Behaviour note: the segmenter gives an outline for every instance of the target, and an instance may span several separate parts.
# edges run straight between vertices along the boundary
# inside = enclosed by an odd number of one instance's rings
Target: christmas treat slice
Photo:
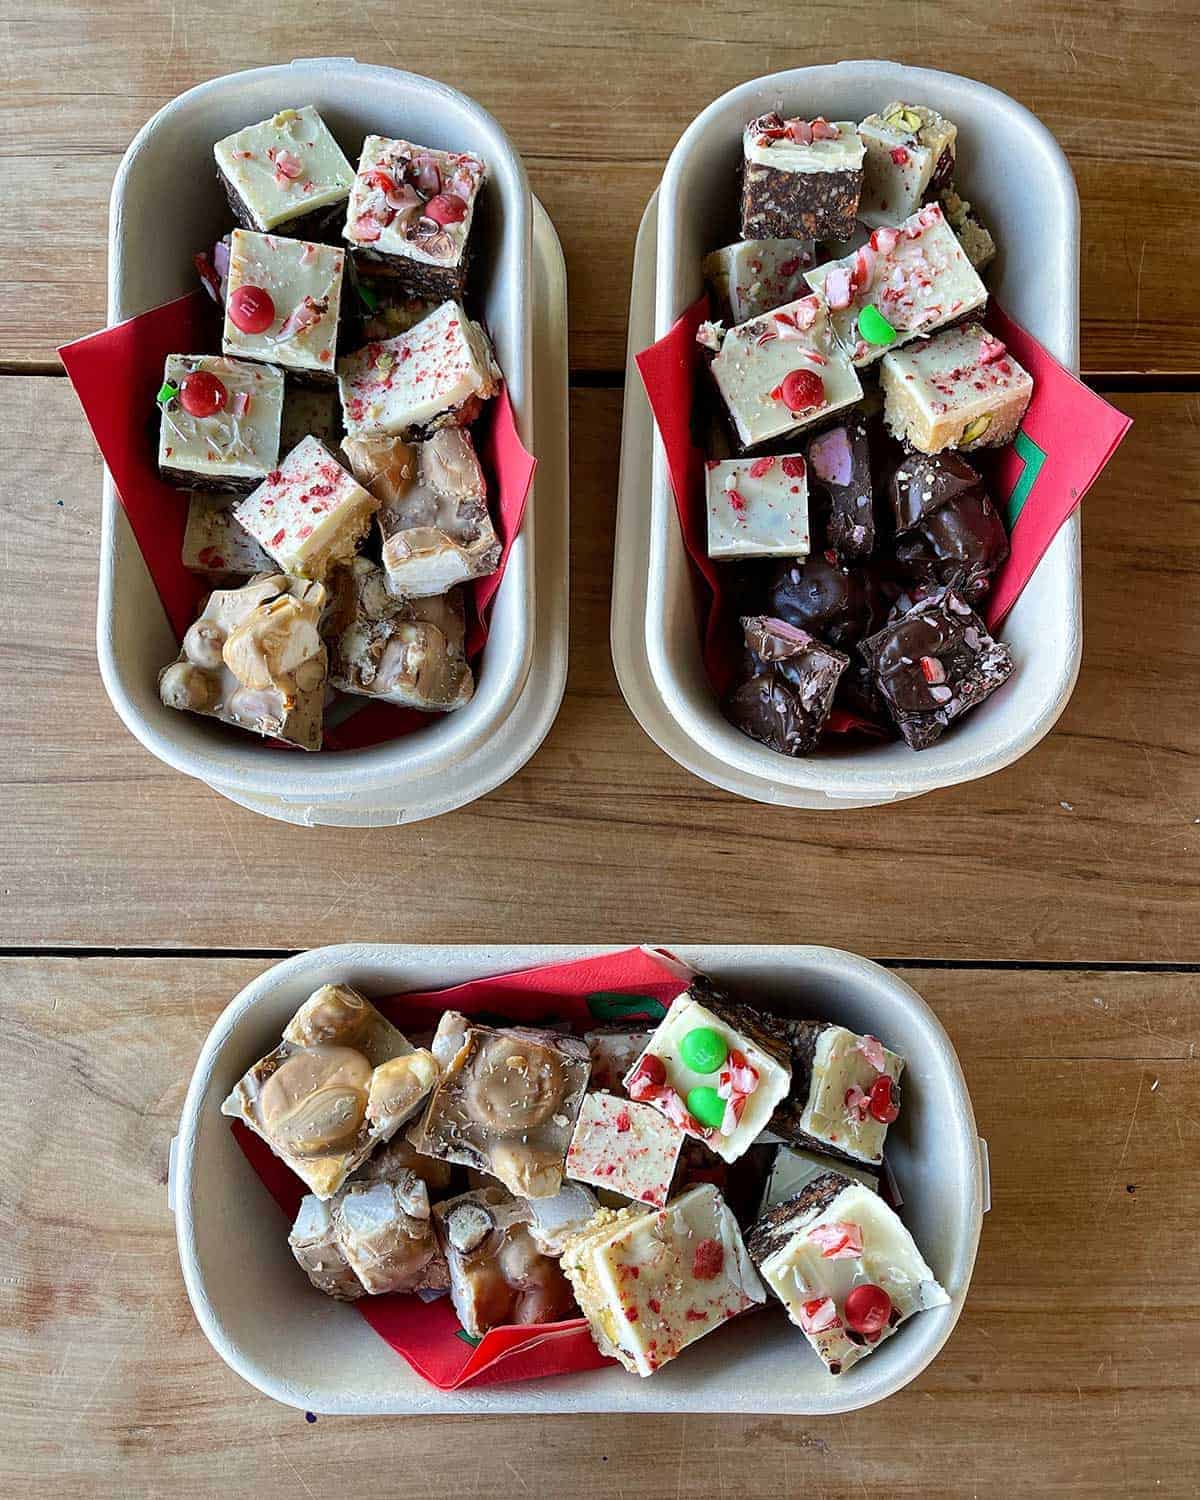
[[[661,1208],[667,1201],[684,1137],[682,1130],[649,1105],[608,1094],[592,1092],[585,1095],[566,1156],[566,1174],[573,1179],[615,1192],[635,1200]]]
[[[959,454],[949,451],[935,455],[911,454],[905,456],[891,478],[889,493],[897,533],[896,556],[911,578],[924,585],[938,587],[952,583],[965,600],[973,603],[985,595],[996,571],[1010,553],[1008,533],[983,484],[980,474]]]
[[[466,1333],[478,1339],[494,1326],[550,1324],[574,1316],[576,1311],[571,1289],[554,1258],[541,1252],[530,1230],[528,1205],[497,1186],[484,1187],[435,1205],[433,1212],[436,1229],[449,1269],[451,1301]]]
[[[365,139],[349,202],[344,235],[364,264],[374,271],[392,274],[408,295],[432,298],[462,297],[465,286],[469,244],[478,195],[487,175],[484,162],[470,154],[440,151],[401,140],[369,135]]]
[[[885,354],[881,368],[885,421],[895,437],[921,452],[934,453],[951,447],[961,450],[1001,446],[1011,441],[1032,397],[1033,379],[1017,362],[1002,343],[976,322],[947,330],[926,342]]]
[[[233,517],[234,500],[227,496],[199,490],[189,495],[187,521],[180,555],[184,566],[217,582],[248,578],[255,574],[274,571],[274,564],[260,546]]]
[[[178,659],[162,670],[159,679],[160,700],[168,707],[213,717],[227,724],[291,743],[309,751],[321,747],[324,686],[327,673],[327,655],[319,628],[327,595],[322,585],[271,573],[237,589],[213,592],[186,633]]]
[[[284,109],[268,120],[247,127],[216,143],[213,154],[235,218],[246,228],[265,232],[273,230],[299,237],[328,238],[335,232],[342,204],[348,199],[355,173],[315,108],[309,105],[299,109]]]
[[[834,336],[829,309],[820,297],[810,295],[727,331],[715,324],[702,324],[697,338],[703,346],[716,351],[709,368],[742,448],[747,449],[791,433],[862,399],[862,389],[848,356]]]
[[[777,618],[759,616],[742,618],[749,676],[732,690],[722,705],[727,718],[747,735],[782,753],[793,756],[805,755],[815,748],[832,709],[838,682],[850,661],[846,655],[799,628]]]
[[[937,199],[950,226],[960,241],[973,267],[980,273],[991,262],[996,253],[996,246],[992,235],[969,201],[962,198],[952,184],[940,192]]]
[[[811,488],[810,510],[814,523],[823,523],[826,542],[844,562],[857,562],[870,556],[874,548],[876,531],[874,513],[871,459],[866,416],[859,410],[854,410],[840,423],[810,440],[806,452],[808,476]]]
[[[232,232],[222,345],[224,354],[269,361],[299,375],[333,382],[345,252],[317,243],[239,229]]]
[[[898,1116],[900,1105],[899,1081],[905,1061],[871,1035],[859,1035],[839,1025],[821,1021],[781,1019],[779,1025],[791,1048],[792,1091],[771,1118],[771,1129],[786,1140],[841,1154],[853,1160],[877,1166],[882,1160],[887,1128]]]
[[[870,1353],[914,1313],[947,1304],[949,1299],[895,1212],[872,1189],[836,1171],[815,1178],[796,1196],[767,1210],[747,1235],[747,1248],[765,1284],[783,1303],[792,1322],[801,1329],[832,1375],[839,1375]]]
[[[876,1173],[845,1163],[837,1162],[836,1169],[828,1156],[793,1146],[781,1145],[775,1151],[762,1197],[761,1213],[797,1196],[815,1180],[835,1169],[841,1175],[860,1183],[873,1192],[879,1192],[879,1178]]]
[[[495,572],[502,551],[488,511],[485,482],[469,433],[457,428],[443,428],[426,441],[410,445],[382,434],[347,437],[341,448],[358,480],[383,502],[377,518],[382,542],[382,560],[390,592],[405,598],[425,598],[445,593],[453,585]]]
[[[356,556],[348,567],[337,570],[332,581],[333,602],[325,628],[330,660],[329,682],[340,690],[422,710],[444,712],[463,707],[473,696],[474,678],[465,654],[465,615],[460,590],[430,599],[402,601],[389,594],[382,569],[368,558]]]
[[[988,697],[1008,679],[1014,669],[1010,653],[1003,644],[993,639],[968,602],[952,587],[918,602],[904,615],[861,643],[860,648],[886,705],[908,745],[920,751],[935,743],[950,724]]]
[[[637,1375],[648,1376],[682,1352],[686,1347],[736,1315],[765,1300],[765,1294],[747,1254],[737,1223],[715,1187],[704,1183],[686,1191],[662,1209],[601,1209],[586,1228],[568,1241],[560,1261],[599,1348]]]
[[[280,1044],[246,1073],[222,1105],[222,1113],[243,1120],[320,1199],[329,1199],[379,1144],[388,1140],[418,1109],[434,1084],[438,1068],[429,1050],[415,1048],[369,1002],[347,985],[324,985],[308,999],[284,1029]]]
[[[629,1027],[616,1022],[609,1025],[591,1029],[584,1033],[584,1042],[588,1046],[591,1062],[590,1088],[620,1095],[625,1095],[624,1078],[645,1048],[652,1034],[652,1028],[644,1025]]]
[[[949,184],[954,170],[957,127],[931,107],[893,102],[877,114],[870,115],[859,125],[857,134],[865,150],[864,179],[857,217],[870,226],[893,225],[917,211],[926,195],[932,195]]]
[[[719,249],[706,256],[702,264],[702,272],[712,293],[716,318],[730,325],[736,325],[769,312],[804,295],[806,288],[803,273],[815,263],[814,242],[810,239],[773,238],[744,240]]]
[[[380,502],[354,479],[317,437],[307,436],[251,495],[237,505],[234,517],[288,573],[322,580],[334,565],[352,560]]]
[[[652,1105],[675,1125],[702,1140],[726,1162],[742,1156],[789,1090],[790,1076],[786,1049],[751,1009],[719,997],[702,984],[697,984],[675,1000],[624,1081],[630,1099]]]
[[[741,206],[742,237],[750,240],[772,236],[813,239],[843,239],[853,232],[863,179],[864,146],[852,121],[785,119],[771,112],[747,123],[743,135],[743,172]]]
[[[245,492],[253,488],[273,469],[278,461],[284,388],[283,372],[273,366],[212,355],[171,354],[166,358],[163,384],[159,392],[160,427],[158,466],[162,479],[179,487]]]
[[[431,1047],[444,1070],[420,1124],[410,1133],[410,1142],[423,1153],[491,1174],[515,1194],[525,1198],[553,1197],[562,1187],[565,1155],[587,1083],[590,1066],[586,1047],[579,1038],[528,1028],[493,1028],[463,1024],[463,1018],[450,1011],[443,1018]]]
[[[809,550],[808,493],[805,459],[797,455],[708,462],[706,477],[709,556],[715,559],[769,556],[806,556]]]
[[[806,280],[828,302],[836,335],[857,367],[867,366],[882,357],[890,346],[898,346],[983,307],[988,294],[956,236],[947,224],[938,204],[928,204],[896,226],[874,229],[867,243],[843,259],[825,263],[806,273]]]
[[[470,319],[459,302],[447,301],[406,333],[392,339],[372,343],[338,363],[338,376],[346,428],[350,434],[387,433],[408,440],[428,435],[443,426],[467,425],[477,417],[483,402],[497,393],[500,378],[486,333]]]

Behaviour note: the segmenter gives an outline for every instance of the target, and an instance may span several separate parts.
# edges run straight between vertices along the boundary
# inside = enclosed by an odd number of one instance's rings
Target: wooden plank
[[[0,720],[0,944],[286,948],[403,932],[410,940],[626,940],[650,934],[678,940],[822,940],[877,956],[1200,961],[1196,907],[1200,809],[1194,693],[1200,626],[1193,604],[1200,558],[1190,516],[1200,492],[1200,407],[1195,396],[1120,397],[1136,426],[1087,503],[1085,660],[1078,689],[1056,731],[1019,763],[988,779],[895,806],[830,815],[784,811],[742,801],[692,778],[648,741],[619,697],[609,656],[608,623],[620,393],[582,390],[573,399],[572,651],[567,697],[548,740],[528,767],[482,802],[427,823],[393,830],[307,830],[269,823],[160,765],[131,739],[108,706],[94,661],[94,576],[100,465],[66,381],[15,377],[0,381],[0,463],[9,480],[0,496],[11,580],[0,596],[0,682],[8,709]],[[401,867],[418,874],[419,899],[405,900],[401,915],[378,899]],[[817,922],[797,893],[820,892]]]
[[[640,212],[674,143],[693,116],[726,88],[764,71],[840,59],[863,37],[862,50],[994,81],[1040,115],[1066,148],[1079,181],[1083,211],[1083,366],[1088,371],[1200,372],[1200,280],[1181,273],[1193,253],[1185,205],[1196,200],[1200,177],[1189,149],[1195,101],[1190,8],[1154,0],[1114,11],[1082,0],[1037,0],[1010,15],[976,0],[938,9],[936,24],[917,6],[861,0],[809,5],[799,35],[788,0],[765,0],[755,7],[678,6],[657,0],[631,8],[617,0],[531,0],[483,10],[447,56],[442,7],[425,0],[402,9],[372,0],[340,14],[334,40],[320,14],[307,23],[261,3],[238,8],[236,53],[229,53],[230,13],[215,4],[189,6],[187,14],[140,0],[99,8],[60,0],[7,25],[6,81],[0,101],[0,150],[10,206],[0,232],[0,363],[45,363],[58,344],[103,323],[107,197],[118,157],[145,119],[178,92],[216,74],[334,47],[363,59],[429,72],[470,92],[498,116],[529,163],[531,181],[560,226],[571,274],[572,361],[580,370],[623,367],[629,265]]]
[[[1197,1028],[1195,975],[900,969],[937,1009],[960,1055],[992,1162],[993,1199],[965,1312],[947,1348],[917,1382],[878,1408],[829,1421],[784,1418],[564,1417],[536,1424],[497,1417],[317,1420],[273,1403],[233,1376],[203,1339],[182,1287],[165,1193],[167,1153],[195,1056],[224,1003],[265,964],[230,959],[29,959],[0,961],[10,1062],[0,1089],[0,1383],[0,1492],[34,1496],[211,1496],[217,1452],[222,1494],[376,1496],[382,1473],[397,1500],[517,1493],[581,1499],[683,1492],[698,1500],[895,1495],[1191,1496],[1200,1456],[1195,1420],[1200,1271],[1194,1252],[1200,1204],[1194,1175],[1182,1169],[1200,1145],[1193,1101]],[[28,1102],[54,1098],[49,1114]]]

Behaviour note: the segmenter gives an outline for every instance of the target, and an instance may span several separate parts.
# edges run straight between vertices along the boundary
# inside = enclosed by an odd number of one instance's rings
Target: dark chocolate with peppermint
[[[778,563],[767,579],[765,612],[816,636],[839,650],[848,650],[879,626],[887,610],[873,570],[851,569],[839,564],[834,554],[815,553],[806,559]]]
[[[872,669],[878,689],[907,744],[917,751],[935,744],[950,724],[991,695],[1012,674],[1013,662],[1007,648],[989,635],[983,622],[960,593],[951,588],[918,602],[904,615],[861,643],[859,650]]]
[[[728,695],[724,707],[727,718],[747,735],[789,756],[805,755],[816,746],[831,710],[838,681],[849,663],[849,657],[780,619],[759,616],[742,619],[751,675]]]
[[[847,239],[853,234],[863,178],[864,149],[852,121],[786,119],[773,111],[748,122],[743,135],[741,230],[743,239],[785,238],[827,240]]]
[[[913,581],[928,586],[954,585],[969,603],[978,602],[988,591],[993,576],[1009,554],[1009,539],[1003,523],[984,486],[981,476],[963,457],[950,451],[935,455],[907,455],[892,476],[889,495],[898,534],[895,550],[897,561]]]
[[[827,543],[842,561],[851,562],[868,558],[874,549],[876,536],[871,459],[865,414],[856,409],[847,419],[810,440],[806,452],[810,487],[810,513],[824,518]]]

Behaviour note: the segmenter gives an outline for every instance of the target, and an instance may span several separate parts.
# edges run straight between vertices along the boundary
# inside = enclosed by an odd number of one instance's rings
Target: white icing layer
[[[346,200],[355,174],[313,105],[295,110],[284,110],[269,120],[254,124],[216,143],[213,151],[218,167],[235,188],[261,230],[266,231],[300,215]]]

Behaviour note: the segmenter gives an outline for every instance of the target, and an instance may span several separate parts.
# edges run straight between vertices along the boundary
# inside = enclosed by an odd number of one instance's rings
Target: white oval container
[[[115,324],[193,288],[192,254],[228,229],[229,215],[212,160],[212,142],[291,103],[314,103],[352,155],[367,131],[406,137],[439,147],[473,150],[489,163],[481,308],[506,377],[522,439],[531,444],[534,424],[530,278],[532,205],[523,166],[495,119],[453,88],[398,70],[336,58],[300,60],[214,79],[184,93],[157,113],[134,138],[117,172],[110,207],[108,316]],[[435,797],[439,778],[483,750],[502,730],[525,688],[533,652],[535,605],[534,505],[529,505],[494,604],[489,642],[470,705],[398,740],[363,750],[311,755],[285,751],[162,706],[157,693],[157,672],[176,650],[174,638],[107,472],[104,481],[97,649],[102,677],[115,709],[131,732],[160,760],[271,816],[274,806],[313,810],[298,821],[323,821],[319,808],[340,805],[352,822],[355,806],[390,802],[406,815],[392,822],[422,816],[422,800]]]
[[[828,748],[798,760],[773,752],[734,729],[721,715],[702,662],[692,572],[681,538],[665,463],[631,355],[663,335],[702,291],[701,261],[731,217],[744,123],[764,111],[858,119],[895,98],[930,104],[958,123],[959,181],[996,235],[999,251],[988,281],[1000,304],[1070,370],[1078,369],[1078,199],[1070,168],[1056,140],[1028,110],[995,89],[956,75],[884,62],[852,62],[780,72],[733,88],[700,114],[676,145],[643,223],[634,269],[612,625],[613,658],[625,697],[649,735],[669,754],[707,781],[755,800],[810,809],[876,805],[988,775],[1022,756],[1050,730],[1071,696],[1081,655],[1080,523],[1077,513],[1063,526],[1001,629],[1017,663],[1008,685],[930,749],[915,754],[902,743]]]
[[[928,1365],[951,1334],[967,1293],[989,1195],[986,1149],[979,1139],[965,1082],[950,1040],[929,1007],[909,986],[878,965],[839,950],[810,946],[747,947],[687,945],[670,950],[691,966],[757,996],[774,1009],[820,1015],[880,1036],[906,1057],[905,1107],[888,1140],[888,1156],[905,1199],[903,1217],[952,1301],[913,1319],[873,1355],[839,1378],[830,1377],[783,1315],[743,1318],[701,1341],[647,1381],[614,1367],[572,1376],[443,1392],[425,1382],[373,1332],[353,1308],[315,1294],[291,1259],[284,1221],[237,1145],[219,1105],[245,1069],[277,1043],[282,1027],[313,988],[344,980],[374,996],[437,988],[599,951],[585,946],[440,947],[382,944],[325,947],[279,962],[242,990],[216,1022],[196,1063],[171,1156],[169,1191],[185,1284],[199,1323],[216,1350],[239,1375],[274,1399],[318,1413],[668,1411],[833,1414],[871,1405],[900,1389]]]

